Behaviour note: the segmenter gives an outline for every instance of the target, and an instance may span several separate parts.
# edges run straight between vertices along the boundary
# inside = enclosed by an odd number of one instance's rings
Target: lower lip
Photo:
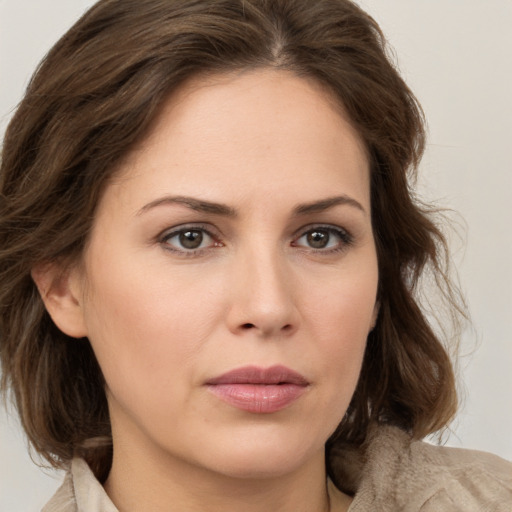
[[[235,383],[231,384],[225,384],[209,385],[208,389],[220,399],[241,410],[253,413],[265,414],[277,412],[289,406],[299,398],[306,391],[306,386],[288,383],[278,384],[244,384]]]

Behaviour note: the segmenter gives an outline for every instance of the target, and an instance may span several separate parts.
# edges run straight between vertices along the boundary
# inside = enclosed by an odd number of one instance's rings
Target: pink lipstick
[[[266,369],[253,366],[244,367],[230,371],[218,377],[211,379],[206,382],[209,391],[225,402],[237,408],[248,412],[262,414],[276,412],[285,408],[297,400],[307,389],[309,382],[300,374],[283,366],[278,365]]]

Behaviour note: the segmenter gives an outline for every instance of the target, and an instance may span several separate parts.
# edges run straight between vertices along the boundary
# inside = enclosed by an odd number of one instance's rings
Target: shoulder
[[[48,503],[43,507],[42,512],[77,512],[77,507],[74,492],[72,476],[70,471],[68,471],[61,486],[59,488]]]
[[[380,427],[371,433],[363,456],[341,450],[335,451],[331,463],[335,472],[342,479],[347,478],[356,494],[350,512],[362,512],[378,505],[381,511],[387,510],[415,512],[454,511],[475,512],[509,512],[512,508],[512,463],[491,454],[477,451],[431,445],[423,441],[413,441],[406,432],[394,427]]]
[[[492,454],[473,450],[436,446],[420,441],[410,443],[410,450],[406,460],[407,464],[405,468],[407,472],[414,475],[418,482],[425,481],[430,486],[430,490],[424,494],[425,503],[420,510],[424,511],[445,510],[510,512],[512,508],[512,463]]]
[[[65,478],[61,486],[52,498],[42,510],[42,512],[117,512],[117,510],[107,495],[99,481],[96,478],[85,461],[79,458],[74,458],[70,469],[66,474]]]

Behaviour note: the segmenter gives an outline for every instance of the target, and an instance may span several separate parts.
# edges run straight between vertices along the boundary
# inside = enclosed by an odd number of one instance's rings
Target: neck
[[[190,512],[231,512],[243,510],[249,512],[261,512],[271,510],[277,512],[328,512],[330,508],[323,458],[317,457],[306,466],[288,474],[263,478],[238,478],[214,473],[179,460],[155,461],[150,458],[135,457],[128,459],[115,449],[112,469],[105,485],[105,489],[120,512],[141,512],[147,510],[158,512],[167,512],[176,510]]]
[[[252,466],[243,462],[225,466],[223,460],[210,460],[206,465],[188,457],[169,452],[163,447],[155,443],[132,422],[123,422],[121,429],[116,421],[112,421],[114,447],[112,468],[104,487],[119,512],[141,512],[149,510],[153,512],[233,512],[242,510],[249,512],[346,512],[351,500],[328,484],[325,467],[325,453],[323,447],[316,452],[304,454],[291,465],[286,456],[279,462],[279,458],[274,458],[275,468],[259,463]]]

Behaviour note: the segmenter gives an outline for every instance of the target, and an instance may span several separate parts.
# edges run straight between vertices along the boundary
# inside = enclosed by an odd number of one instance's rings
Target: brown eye
[[[306,231],[303,231],[302,235],[292,243],[293,246],[308,249],[315,251],[326,253],[326,254],[343,250],[349,247],[353,242],[353,237],[343,228],[332,226],[321,226],[319,227],[314,227]]]
[[[160,239],[160,243],[164,245],[165,248],[174,252],[192,255],[197,253],[202,250],[222,245],[204,228],[184,227],[164,234]]]
[[[200,247],[203,241],[203,233],[198,230],[187,230],[179,234],[179,242],[182,247],[188,249],[196,249]]]
[[[327,230],[321,230],[317,229],[310,232],[306,235],[307,242],[310,247],[317,249],[321,249],[326,247],[329,243],[330,235]]]

